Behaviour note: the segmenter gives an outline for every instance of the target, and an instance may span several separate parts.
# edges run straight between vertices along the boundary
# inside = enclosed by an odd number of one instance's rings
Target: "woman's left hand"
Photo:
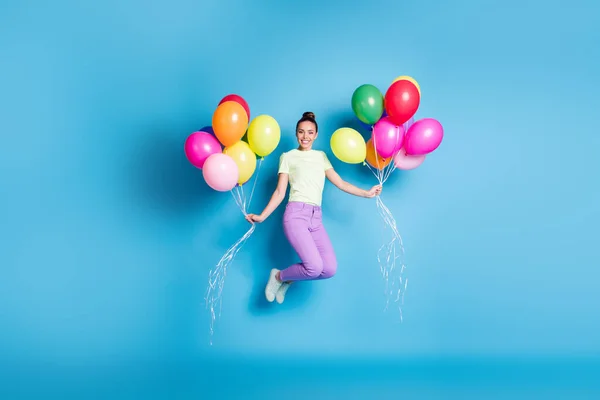
[[[369,190],[367,192],[365,197],[370,198],[372,198],[381,194],[382,190],[382,186],[380,185],[375,185]]]

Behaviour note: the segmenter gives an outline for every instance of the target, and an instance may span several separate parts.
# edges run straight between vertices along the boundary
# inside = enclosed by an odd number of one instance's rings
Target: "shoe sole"
[[[269,298],[269,294],[268,287],[271,280],[272,279],[274,278],[274,274],[271,273],[270,277],[269,278],[269,282],[268,280],[267,285],[265,288],[265,295],[266,299],[268,302],[272,302],[275,300],[276,296],[276,291],[274,295],[273,293],[273,298],[271,299]]]

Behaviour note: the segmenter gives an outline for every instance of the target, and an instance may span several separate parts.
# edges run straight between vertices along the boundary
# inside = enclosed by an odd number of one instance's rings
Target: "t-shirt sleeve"
[[[333,168],[333,167],[328,158],[325,152],[322,152],[323,158],[324,167],[324,171],[326,171],[329,169]]]
[[[279,168],[278,173],[282,173],[289,174],[289,165],[285,153],[283,153],[280,158],[279,164]]]

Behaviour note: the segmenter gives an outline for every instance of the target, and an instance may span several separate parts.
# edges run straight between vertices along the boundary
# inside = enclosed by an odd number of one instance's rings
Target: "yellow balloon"
[[[279,144],[281,135],[280,126],[274,118],[268,115],[259,115],[252,120],[248,128],[248,132],[247,134],[249,146],[255,154],[261,157],[265,157],[274,151]]]
[[[418,90],[419,91],[419,95],[421,95],[421,90],[419,85],[417,81],[413,78],[409,76],[400,76],[393,80],[392,84],[400,80],[407,80],[414,84]]]
[[[238,167],[239,175],[238,183],[241,185],[247,182],[252,176],[256,168],[256,156],[247,143],[243,141],[239,141],[227,147],[223,150],[223,153],[231,157]]]
[[[332,134],[330,142],[331,148],[335,156],[340,160],[346,163],[352,164],[356,164],[364,162],[366,157],[366,144],[362,135],[354,129],[345,127],[346,128],[339,128]]]

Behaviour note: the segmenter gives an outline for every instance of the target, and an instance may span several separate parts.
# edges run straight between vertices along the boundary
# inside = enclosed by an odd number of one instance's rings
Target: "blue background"
[[[3,396],[122,397],[194,397],[221,394],[264,398],[324,398],[336,392],[350,398],[378,398],[382,395],[492,398],[505,395],[583,395],[597,389],[600,348],[597,244],[600,219],[598,76],[600,69],[600,7],[593,1],[371,1],[163,1],[43,2],[3,0],[0,4],[0,106],[1,113],[0,204],[0,347]],[[263,292],[269,269],[293,263],[296,257],[281,235],[281,208],[256,231],[227,274],[221,318],[216,321],[213,347],[209,345],[209,315],[203,304],[208,271],[248,227],[229,194],[212,192],[185,158],[182,145],[190,133],[208,124],[220,98],[234,92],[247,99],[253,116],[269,113],[282,125],[282,141],[274,155],[265,159],[251,209],[260,213],[275,186],[278,154],[295,146],[294,124],[304,111],[315,111],[321,127],[317,147],[327,151],[342,177],[364,188],[376,183],[364,167],[344,165],[332,157],[327,140],[341,126],[360,127],[349,108],[353,89],[366,82],[385,90],[395,76],[407,74],[419,80],[423,95],[417,118],[434,117],[445,125],[444,143],[418,170],[393,174],[382,196],[396,217],[406,245],[408,286],[402,324],[394,312],[383,313],[383,283],[375,258],[383,232],[374,201],[349,196],[328,185],[325,192],[325,222],[338,253],[340,267],[334,280],[292,286],[283,305],[265,303]]]

